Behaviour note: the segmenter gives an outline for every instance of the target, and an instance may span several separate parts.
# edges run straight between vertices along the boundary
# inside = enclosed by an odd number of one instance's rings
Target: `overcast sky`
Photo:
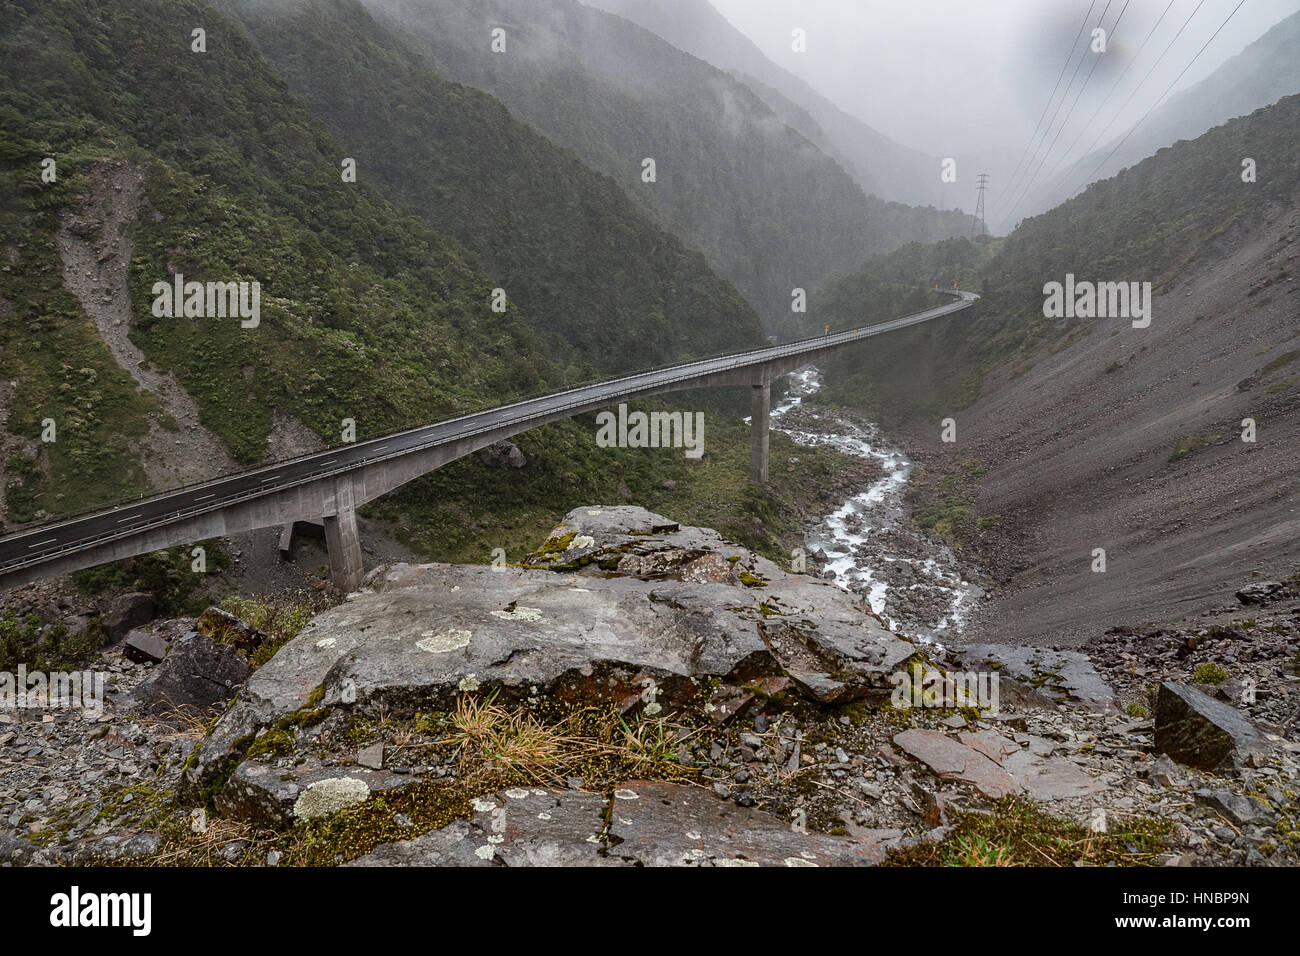
[[[939,156],[965,154],[1012,143],[1018,151],[1029,137],[1062,70],[1068,50],[1089,8],[1089,0],[710,0],[715,7],[774,60],[811,84],[847,111],[903,143]],[[1071,122],[1068,139],[1092,115],[1171,1],[1167,0],[1117,0],[1095,0],[1087,33],[1100,21],[1110,34],[1110,51],[1088,83]],[[1141,116],[1236,6],[1239,0],[1206,0],[1114,129],[1121,130]],[[1282,19],[1300,9],[1300,0],[1247,0],[1175,89],[1195,83]],[[1102,115],[1102,124],[1124,101],[1201,0],[1172,0],[1172,6]],[[797,27],[807,31],[808,53],[791,52],[791,31]],[[1068,97],[1072,99],[1092,65],[1085,62]]]

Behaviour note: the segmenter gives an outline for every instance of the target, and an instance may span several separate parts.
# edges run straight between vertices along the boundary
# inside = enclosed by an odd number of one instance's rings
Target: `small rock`
[[[167,653],[169,645],[166,641],[144,630],[135,629],[130,632],[123,644],[123,654],[130,660],[136,663],[158,663],[163,661]]]
[[[1246,825],[1254,822],[1260,818],[1260,808],[1250,799],[1222,789],[1201,789],[1194,792],[1197,803],[1220,813],[1239,826]]]
[[[376,770],[383,769],[383,763],[384,747],[382,742],[374,744],[363,749],[358,753],[357,762],[361,766]]]
[[[1243,605],[1261,604],[1273,598],[1282,592],[1285,587],[1280,581],[1266,581],[1252,584],[1237,591],[1235,596]]]

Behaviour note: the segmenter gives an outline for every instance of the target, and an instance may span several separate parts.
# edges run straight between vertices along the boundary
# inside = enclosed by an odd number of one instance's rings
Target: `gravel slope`
[[[944,472],[973,457],[987,467],[973,499],[978,517],[1002,516],[969,549],[998,584],[970,631],[971,639],[1076,644],[1117,624],[1137,625],[1172,620],[1221,601],[1254,573],[1277,578],[1300,570],[1300,502],[1300,357],[1286,355],[1300,348],[1299,214],[1295,204],[1275,209],[1244,233],[1227,233],[1155,303],[1152,326],[1140,331],[1121,319],[1098,320],[1096,330],[1018,378],[987,382],[982,400],[957,416],[959,442],[943,446],[937,433],[910,436],[928,471]],[[1200,435],[1209,443],[1175,462],[1170,460],[1180,441]],[[1241,441],[1241,421],[1248,416],[1259,422],[1256,444]],[[1106,573],[1091,570],[1095,548],[1106,550]]]

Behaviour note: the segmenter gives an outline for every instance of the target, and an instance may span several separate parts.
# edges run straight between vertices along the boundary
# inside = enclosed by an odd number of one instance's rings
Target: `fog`
[[[717,9],[772,59],[811,84],[847,111],[904,144],[941,156],[973,155],[990,150],[1022,150],[1045,107],[1090,5],[1086,0],[710,0]],[[1065,134],[1069,142],[1099,107],[1159,18],[1168,10],[1140,57],[1098,119],[1097,131],[1115,115],[1107,140],[1141,117],[1234,9],[1234,0],[1191,0],[1095,0],[1078,52],[1098,22],[1108,30],[1110,55],[1102,60],[1085,88]],[[1282,19],[1300,9],[1300,0],[1247,0],[1175,87],[1179,90],[1202,79]],[[1117,110],[1194,10],[1195,16],[1121,116]],[[790,36],[796,27],[807,31],[807,53],[793,53]],[[1085,63],[1068,98],[1072,101],[1091,65]],[[1094,137],[1089,131],[1076,151],[1083,151]]]

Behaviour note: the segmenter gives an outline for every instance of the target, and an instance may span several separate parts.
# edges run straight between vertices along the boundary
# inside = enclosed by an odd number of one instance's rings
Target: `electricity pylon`
[[[979,224],[972,223],[972,241],[976,238],[977,228],[980,239],[988,238],[987,228],[985,220],[985,201],[984,194],[988,186],[988,174],[982,173],[977,176],[977,203],[974,215]]]

